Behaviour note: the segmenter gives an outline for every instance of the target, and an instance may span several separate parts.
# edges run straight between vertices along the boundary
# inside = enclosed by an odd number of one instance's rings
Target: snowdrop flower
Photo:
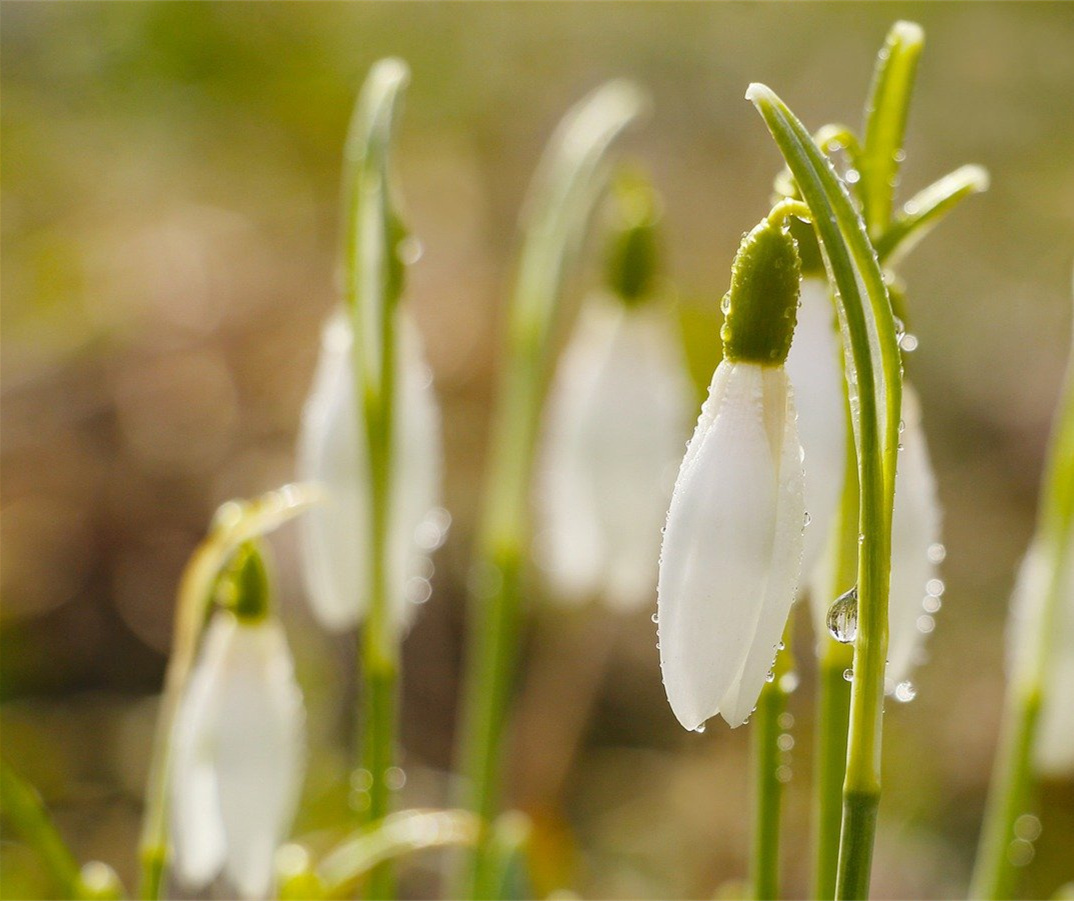
[[[1034,540],[1021,564],[1012,599],[1012,617],[1008,635],[1008,672],[1011,679],[1017,679],[1021,671],[1032,666],[1030,662],[1039,652],[1041,620],[1053,580],[1057,581],[1055,589],[1058,593],[1047,670],[1043,677],[1044,690],[1034,746],[1034,764],[1039,772],[1048,776],[1065,776],[1074,771],[1074,695],[1074,530],[1067,537],[1067,547],[1064,553],[1065,573],[1054,574],[1054,561],[1039,537]]]
[[[298,450],[298,478],[322,485],[325,499],[300,520],[304,573],[313,610],[325,628],[341,631],[356,625],[364,615],[368,580],[370,527],[368,453],[364,423],[359,423],[355,389],[352,326],[342,309],[329,319],[323,331],[321,356],[303,415]],[[415,604],[428,598],[429,553],[442,542],[447,526],[447,514],[439,505],[441,453],[439,414],[432,388],[430,371],[423,358],[419,332],[410,320],[401,315],[396,330],[398,338],[394,438],[395,445],[389,535],[389,596],[399,625],[406,624]]]
[[[587,300],[571,341],[559,365],[549,398],[536,501],[538,553],[558,597],[573,603],[600,596],[617,610],[635,610],[649,602],[655,588],[661,527],[668,506],[676,465],[689,430],[688,413],[693,397],[670,320],[650,304],[630,306],[600,294]]]
[[[242,560],[240,577],[246,585],[234,610],[217,610],[207,628],[201,653],[192,671],[173,724],[170,799],[174,846],[173,865],[175,877],[186,890],[201,891],[221,875],[241,898],[266,898],[271,888],[273,856],[290,827],[299,794],[304,763],[304,709],[287,643],[280,623],[267,611],[267,584],[256,552]]]
[[[747,721],[771,669],[797,586],[802,557],[805,507],[802,463],[792,394],[784,366],[794,328],[800,269],[795,243],[784,225],[765,220],[745,238],[734,263],[731,288],[725,299],[724,358],[716,370],[674,488],[663,543],[658,586],[659,646],[664,684],[672,710],[686,729],[697,729],[718,712],[733,728]]]

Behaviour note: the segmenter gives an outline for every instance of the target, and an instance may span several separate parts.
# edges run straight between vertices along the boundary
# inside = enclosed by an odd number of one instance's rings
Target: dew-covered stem
[[[887,614],[891,544],[891,522],[901,400],[901,362],[890,301],[872,244],[845,188],[805,127],[769,88],[754,83],[747,92],[770,129],[812,214],[829,276],[841,311],[842,336],[847,355],[847,375],[854,425],[859,492],[858,582],[859,618],[854,656],[848,748],[836,898],[867,898],[880,785],[881,734],[888,627]]]
[[[830,899],[835,897],[839,843],[842,814],[842,792],[846,766],[851,686],[845,675],[853,666],[853,646],[828,636],[819,636],[817,717],[814,792],[814,898]],[[829,598],[836,598],[857,583],[859,492],[849,405],[846,405],[846,449],[841,499],[829,553],[834,554],[831,585],[824,586]]]

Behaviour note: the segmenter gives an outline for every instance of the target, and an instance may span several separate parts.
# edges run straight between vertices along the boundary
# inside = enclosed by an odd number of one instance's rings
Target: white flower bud
[[[298,452],[298,479],[321,484],[326,497],[300,520],[304,573],[313,610],[324,627],[341,631],[356,625],[365,614],[369,578],[370,490],[368,442],[363,421],[359,427],[353,360],[353,333],[349,319],[340,310],[325,325],[320,361],[303,416]],[[393,411],[393,465],[388,542],[388,594],[400,625],[407,623],[414,606],[412,586],[425,587],[428,554],[444,540],[446,513],[439,506],[442,457],[439,416],[428,367],[423,358],[420,336],[410,320],[401,315],[397,323],[396,388]],[[417,592],[417,599],[424,600],[428,593]]]
[[[271,892],[273,855],[290,828],[301,785],[304,762],[304,708],[282,626],[272,617],[241,621],[229,612],[217,611],[206,631],[203,647],[179,705],[173,727],[170,790],[174,848],[173,867],[178,883],[192,891],[203,889],[222,874],[241,898],[265,898]]]
[[[692,394],[669,318],[649,305],[630,307],[597,295],[586,302],[571,341],[559,365],[548,403],[536,492],[537,553],[558,598],[577,603],[598,595],[618,610],[635,610],[653,600],[661,535],[677,463],[688,432]]]

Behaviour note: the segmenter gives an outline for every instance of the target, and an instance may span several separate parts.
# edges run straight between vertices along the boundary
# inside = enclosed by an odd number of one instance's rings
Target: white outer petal
[[[282,627],[273,619],[241,624],[232,614],[216,613],[208,628],[202,650],[177,714],[173,736],[173,761],[170,787],[175,851],[174,868],[181,885],[201,890],[223,872],[242,898],[267,897],[272,883],[272,857],[289,830],[298,798],[304,764],[304,711]]]
[[[325,488],[325,499],[299,520],[307,591],[315,614],[325,627],[338,631],[354,626],[364,614],[367,587],[369,530],[368,450],[364,431],[358,428],[352,353],[352,329],[343,311],[336,312],[325,325],[321,355],[312,390],[304,411],[298,450],[298,479],[320,483]],[[414,606],[407,603],[408,580],[421,577],[429,551],[437,544],[428,537],[439,512],[442,455],[439,414],[417,328],[402,314],[397,321],[397,398],[394,410],[396,452],[389,541],[390,593],[400,625],[408,621]]]
[[[242,898],[266,898],[272,885],[273,856],[289,831],[298,800],[304,765],[304,711],[283,629],[277,621],[269,619],[255,624],[238,623],[225,663],[226,674],[221,683],[216,759],[220,809],[228,844],[225,873]]]
[[[811,523],[805,531],[802,572],[810,587],[811,605],[818,636],[825,634],[827,607],[831,600],[830,566],[825,566],[832,530],[836,525],[842,490],[847,445],[845,388],[841,360],[841,347],[834,309],[826,279],[807,277],[802,281],[795,333],[786,364],[787,374],[794,388],[798,420],[798,432],[804,452],[805,504]]]
[[[227,844],[219,808],[218,782],[215,761],[215,745],[225,658],[235,630],[235,618],[217,616],[208,627],[199,659],[191,672],[186,689],[177,709],[171,737],[171,770],[169,780],[170,807],[174,850],[172,868],[179,883],[190,890],[201,890],[218,876],[223,867],[227,851]]]
[[[918,627],[918,618],[922,615],[927,583],[938,576],[938,566],[928,559],[930,545],[941,541],[941,517],[935,480],[929,458],[918,397],[910,385],[904,383],[902,444],[896,473],[892,528],[892,550],[889,601],[889,636],[887,682],[890,690],[909,677],[918,659],[925,636]]]
[[[671,493],[674,469],[687,433],[687,420],[692,394],[668,319],[657,310],[624,308],[620,302],[594,296],[585,305],[575,334],[558,371],[550,399],[537,495],[537,513],[544,561],[554,586],[571,601],[599,594],[613,607],[630,611],[651,601],[655,587],[661,530]]]
[[[716,369],[709,396],[679,474],[668,515],[660,566],[659,589],[659,631],[662,674],[671,707],[684,728],[695,729],[718,712],[734,727],[748,718],[770,665],[793,598],[800,565],[804,507],[798,445],[795,436],[793,407],[782,370],[725,361]]]

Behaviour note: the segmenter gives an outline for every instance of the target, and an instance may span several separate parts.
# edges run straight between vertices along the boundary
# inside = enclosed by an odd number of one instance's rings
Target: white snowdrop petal
[[[228,844],[226,871],[229,880],[244,899],[266,897],[271,887],[273,854],[286,837],[297,803],[303,765],[304,712],[282,626],[272,619],[253,624],[238,624],[226,664],[226,676],[221,683],[216,761],[219,789],[219,806]]]
[[[754,637],[774,546],[777,509],[776,469],[763,410],[763,375],[759,365],[720,363],[729,370],[720,403],[711,411],[714,417],[705,434],[695,434],[689,462],[685,461],[674,490],[663,544],[659,586],[659,630],[661,665],[668,698],[676,717],[687,729],[694,729],[720,710],[720,702],[739,678]]]
[[[921,419],[920,404],[913,387],[904,383],[903,402],[903,430],[896,473],[892,528],[892,551],[889,602],[889,636],[887,680],[892,687],[910,676],[925,636],[918,626],[929,584],[937,576],[938,566],[929,560],[929,547],[941,541],[941,517],[936,487]]]
[[[364,593],[363,576],[368,566],[368,495],[366,442],[359,441],[352,360],[353,333],[342,309],[327,320],[322,337],[322,348],[311,393],[304,408],[298,448],[297,473],[299,480],[321,484],[324,497],[298,520],[304,575],[310,604],[321,623],[329,629],[342,630],[353,626],[359,619]]]
[[[803,476],[793,398],[783,370],[767,369],[764,373],[765,410],[778,411],[782,406],[785,414],[778,445],[780,449],[779,469],[775,476],[778,481],[774,539],[755,631],[740,677],[720,704],[720,712],[731,726],[742,725],[750,715],[772,667],[796,593],[803,555],[803,526],[805,510]]]
[[[174,851],[173,869],[179,884],[196,891],[209,884],[220,873],[226,857],[227,844],[218,801],[218,782],[215,761],[215,725],[218,721],[222,681],[224,677],[227,651],[233,637],[235,622],[232,617],[216,617],[208,627],[198,665],[193,669],[185,692],[176,712],[171,739],[171,776],[169,788]]]
[[[823,635],[830,585],[822,581],[823,560],[838,512],[842,490],[846,452],[846,401],[841,359],[841,347],[827,281],[817,277],[805,277],[802,282],[795,333],[786,363],[786,372],[795,392],[799,436],[804,453],[805,507],[810,517],[810,525],[805,529],[802,571],[812,587],[811,596],[814,619],[819,635]]]
[[[613,607],[629,611],[651,601],[655,588],[660,531],[671,493],[673,473],[686,435],[691,392],[667,318],[656,310],[624,308],[620,302],[593,296],[586,302],[573,338],[558,369],[548,409],[536,503],[543,561],[555,588],[575,601],[598,593]]]
[[[299,520],[306,586],[313,610],[324,626],[337,631],[354,626],[364,614],[368,579],[369,516],[368,447],[364,429],[359,428],[352,352],[353,334],[349,320],[341,309],[326,324],[314,385],[304,411],[298,451],[298,478],[322,484],[324,500]],[[423,531],[438,510],[442,459],[439,414],[417,328],[404,314],[397,321],[397,395],[394,410],[395,448],[389,544],[389,590],[399,625],[405,624],[414,609],[406,600],[408,579],[421,575],[429,549]]]

